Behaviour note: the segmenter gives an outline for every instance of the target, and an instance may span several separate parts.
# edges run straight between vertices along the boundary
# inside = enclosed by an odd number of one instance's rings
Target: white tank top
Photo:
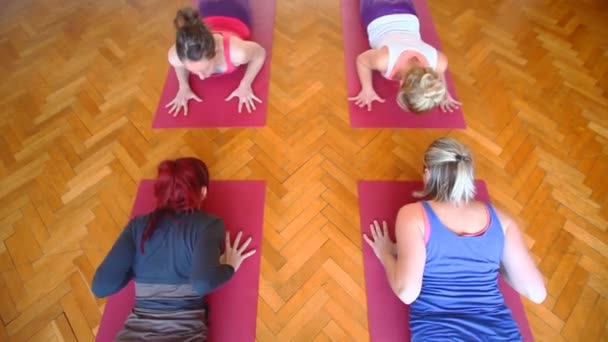
[[[389,78],[401,53],[405,51],[413,51],[418,53],[424,57],[429,67],[435,70],[437,66],[438,53],[436,49],[422,40],[420,33],[420,24],[418,18],[412,14],[392,14],[377,18],[368,25],[367,30],[370,48],[379,49],[385,46],[388,48],[388,66],[384,77]]]

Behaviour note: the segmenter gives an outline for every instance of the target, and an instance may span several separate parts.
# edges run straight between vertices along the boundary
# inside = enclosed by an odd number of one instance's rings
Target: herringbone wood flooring
[[[164,158],[195,154],[208,162],[215,179],[264,179],[268,181],[257,332],[259,341],[367,340],[366,308],[356,192],[357,179],[418,179],[423,150],[435,138],[449,133],[467,143],[475,151],[478,176],[488,182],[494,202],[520,218],[532,250],[548,283],[549,297],[542,305],[525,304],[534,334],[539,341],[608,341],[608,83],[608,2],[602,1],[428,0],[470,125],[465,131],[349,129],[338,0],[278,0],[267,127],[258,129],[151,130],[151,121],[167,71],[166,52],[173,38],[172,15],[185,2],[153,0],[87,0],[5,1],[0,3],[0,237],[0,340],[93,340],[104,303],[88,292],[93,272],[127,220],[139,179],[154,176],[155,165]]]

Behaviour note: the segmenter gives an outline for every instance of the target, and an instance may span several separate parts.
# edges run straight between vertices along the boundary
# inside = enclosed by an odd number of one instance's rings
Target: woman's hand
[[[462,103],[453,99],[449,92],[446,92],[446,94],[445,98],[441,101],[439,105],[441,110],[444,112],[452,112],[458,108]]]
[[[361,108],[366,106],[368,111],[371,111],[372,103],[375,101],[382,103],[386,102],[384,99],[379,97],[373,88],[369,89],[362,89],[357,96],[348,98],[349,101],[354,101],[357,106]]]
[[[255,96],[252,90],[251,85],[245,85],[241,84],[238,88],[231,93],[224,101],[230,101],[232,98],[237,97],[239,101],[238,106],[238,111],[240,114],[242,109],[243,103],[250,114],[252,110],[256,110],[255,100],[256,102],[261,103],[263,102]]]
[[[382,229],[379,224],[378,221],[374,220],[373,224],[370,224],[371,238],[366,234],[364,234],[364,239],[373,250],[376,256],[381,260],[382,260],[384,256],[389,255],[396,256],[397,254],[396,243],[392,242],[389,236],[388,231],[388,226],[386,221],[382,221]]]
[[[192,99],[198,102],[202,102],[202,99],[195,95],[189,87],[185,87],[179,89],[174,99],[165,106],[165,108],[169,108],[169,113],[176,117],[179,113],[179,111],[183,108],[185,117],[188,115],[188,101]]]
[[[239,243],[242,236],[242,230],[237,235],[233,245],[230,244],[230,233],[228,232],[226,233],[225,244],[225,249],[224,253],[220,257],[220,263],[230,265],[234,268],[235,272],[239,269],[242,262],[256,253],[256,250],[254,249],[245,253],[245,251],[253,239],[250,236],[239,248]]]

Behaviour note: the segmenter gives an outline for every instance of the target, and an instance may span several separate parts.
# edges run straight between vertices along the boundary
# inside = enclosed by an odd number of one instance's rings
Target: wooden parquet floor
[[[153,176],[157,162],[168,157],[195,154],[208,162],[215,179],[264,179],[268,182],[257,329],[258,341],[368,340],[356,183],[360,179],[419,179],[423,151],[434,138],[447,134],[461,139],[475,151],[477,175],[488,182],[494,202],[521,219],[529,245],[546,278],[549,296],[543,305],[524,303],[537,341],[608,341],[608,1],[429,0],[432,14],[446,52],[469,127],[463,131],[350,129],[348,120],[338,0],[278,0],[272,64],[267,128],[251,129],[151,130],[151,122],[167,70],[166,52],[173,39],[172,16],[183,2],[159,0],[4,0],[0,2],[0,302],[0,341],[50,340],[93,341],[104,303],[88,291],[94,271],[127,220],[139,179]]]

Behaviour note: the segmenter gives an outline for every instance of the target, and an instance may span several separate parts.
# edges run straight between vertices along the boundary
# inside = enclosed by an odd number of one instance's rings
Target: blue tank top
[[[422,202],[429,223],[430,235],[426,247],[426,261],[421,292],[418,298],[410,305],[410,319],[411,341],[522,341],[521,335],[510,310],[506,305],[498,284],[498,276],[504,244],[504,233],[499,220],[492,206],[487,204],[490,215],[489,225],[483,234],[474,236],[460,236],[450,230],[441,222],[428,203]]]

